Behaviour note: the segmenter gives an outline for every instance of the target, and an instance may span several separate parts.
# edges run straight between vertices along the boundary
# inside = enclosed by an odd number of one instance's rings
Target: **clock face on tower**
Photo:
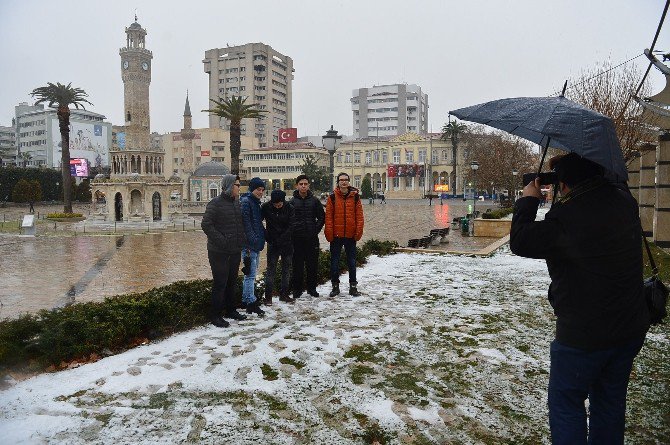
[[[125,61],[123,61],[123,67],[124,69],[128,69],[129,63],[127,60]]]
[[[144,71],[148,70],[148,68],[149,66],[147,62],[143,62],[142,65],[143,70],[146,70]]]

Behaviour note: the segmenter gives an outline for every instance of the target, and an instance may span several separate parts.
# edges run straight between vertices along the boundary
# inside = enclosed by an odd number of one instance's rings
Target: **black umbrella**
[[[491,126],[542,145],[545,153],[548,146],[575,153],[600,165],[615,175],[615,181],[626,181],[628,177],[627,170],[613,124],[610,118],[580,105],[563,97],[526,97],[501,99],[452,111],[449,113],[461,119]]]

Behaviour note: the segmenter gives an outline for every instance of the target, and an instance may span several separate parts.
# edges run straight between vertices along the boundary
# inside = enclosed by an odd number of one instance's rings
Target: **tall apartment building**
[[[411,132],[423,135],[427,133],[428,109],[428,97],[417,84],[393,84],[353,90],[351,101],[353,116],[354,139],[363,139],[371,137],[393,136]]]
[[[278,141],[278,129],[292,127],[292,98],[293,62],[291,58],[281,54],[263,43],[250,43],[248,44],[207,50],[203,60],[204,70],[209,76],[209,98],[218,100],[235,95],[248,98],[247,104],[257,103],[260,110],[266,111],[262,119],[245,119],[242,123],[242,135],[258,138],[261,147],[271,146]],[[210,114],[208,127],[229,130],[228,121]]]
[[[4,166],[5,165],[16,164],[16,157],[15,134],[14,127],[0,126],[0,165]]]
[[[43,166],[59,168],[61,160],[61,140],[59,124],[56,109],[46,108],[42,105],[32,105],[24,102],[15,107],[15,143],[18,150],[18,162],[27,166]],[[70,109],[70,158],[87,158],[90,166],[96,166],[105,167],[109,165],[109,150],[111,146],[112,132],[112,124],[104,121],[106,116],[82,109]]]

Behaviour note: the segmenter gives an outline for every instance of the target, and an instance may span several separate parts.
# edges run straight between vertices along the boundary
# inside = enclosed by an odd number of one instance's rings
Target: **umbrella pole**
[[[544,147],[543,153],[540,164],[539,163],[538,174],[542,171],[542,167],[547,153],[549,144],[551,139],[552,138],[548,137]]]

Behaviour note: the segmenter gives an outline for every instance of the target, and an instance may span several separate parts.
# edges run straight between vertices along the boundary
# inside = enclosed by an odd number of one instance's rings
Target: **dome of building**
[[[135,22],[129,26],[129,29],[142,29],[141,25],[139,23]]]
[[[224,164],[220,162],[215,161],[211,161],[202,164],[196,169],[192,175],[196,177],[201,176],[222,176],[230,173],[230,168]]]

